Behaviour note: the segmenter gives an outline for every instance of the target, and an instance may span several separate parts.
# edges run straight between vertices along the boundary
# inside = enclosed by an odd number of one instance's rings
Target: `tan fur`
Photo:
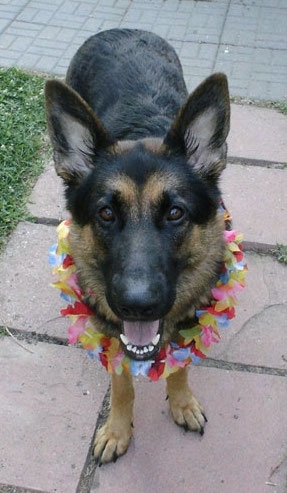
[[[178,280],[177,289],[177,297],[172,309],[168,316],[174,323],[178,320],[182,319],[183,314],[190,316],[194,316],[194,305],[201,305],[208,302],[206,293],[209,294],[205,286],[211,286],[213,283],[217,274],[215,269],[218,259],[222,258],[224,247],[222,235],[223,223],[221,215],[218,215],[216,219],[209,223],[207,227],[195,226],[190,236],[184,243],[178,252],[178,256],[189,256],[189,267],[183,270]]]
[[[158,173],[153,173],[151,177],[147,181],[144,187],[142,194],[142,207],[143,211],[147,214],[149,213],[153,205],[157,205],[161,198],[164,192],[168,190],[172,190],[177,186],[177,182],[173,174],[168,175],[167,173],[156,172]]]
[[[120,375],[112,374],[111,379],[111,384],[110,413],[107,421],[103,427],[97,432],[94,444],[94,453],[95,457],[101,457],[101,463],[114,461],[119,456],[124,454],[128,448],[132,433],[133,410],[134,398],[134,392],[131,375],[124,374]]]
[[[123,199],[127,206],[131,208],[135,208],[137,204],[138,198],[138,191],[135,183],[128,176],[124,176],[119,174],[115,176],[111,179],[107,181],[107,186],[111,192],[114,191],[121,195]]]
[[[201,405],[194,396],[188,385],[187,370],[188,369],[184,368],[179,370],[175,373],[170,375],[167,379],[167,393],[169,400],[170,409],[175,423],[188,429],[194,431],[202,432],[206,419]]]
[[[98,266],[98,261],[106,254],[100,242],[94,236],[90,226],[82,228],[72,222],[70,233],[71,252],[75,261],[77,268],[77,272],[82,288],[87,296],[90,305],[95,307],[99,316],[94,316],[96,330],[100,332],[105,331],[110,335],[114,335],[108,331],[108,325],[103,323],[101,317],[105,317],[109,322],[118,323],[119,321],[110,308],[106,300],[105,291],[105,281]]]
[[[141,141],[142,145],[148,150],[155,153],[162,153],[163,149],[163,145],[162,144],[163,140],[161,138],[157,138],[147,137],[148,138],[143,138]],[[119,141],[114,145],[113,150],[116,153],[121,154],[125,152],[129,152],[137,143],[137,141],[131,140],[121,140],[123,141]]]

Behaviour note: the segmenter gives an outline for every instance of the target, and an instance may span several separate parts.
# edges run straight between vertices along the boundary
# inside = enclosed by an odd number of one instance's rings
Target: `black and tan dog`
[[[209,77],[188,97],[181,66],[174,49],[157,35],[136,30],[114,29],[93,36],[78,50],[69,67],[65,84],[55,80],[46,82],[46,94],[48,126],[53,146],[56,170],[65,182],[67,205],[72,217],[70,240],[81,286],[84,291],[97,292],[97,298],[90,301],[96,327],[102,332],[120,339],[123,349],[131,359],[149,360],[168,340],[177,341],[178,330],[193,323],[196,309],[209,302],[210,290],[217,278],[224,252],[222,215],[218,211],[220,196],[218,185],[220,175],[226,164],[226,139],[229,129],[229,97],[226,77],[220,73]],[[131,375],[112,375],[111,408],[108,420],[96,435],[94,453],[101,463],[114,460],[127,450],[132,432],[134,392]],[[177,424],[202,433],[206,419],[201,406],[188,387],[186,369],[180,369],[167,378],[167,392],[173,418]]]

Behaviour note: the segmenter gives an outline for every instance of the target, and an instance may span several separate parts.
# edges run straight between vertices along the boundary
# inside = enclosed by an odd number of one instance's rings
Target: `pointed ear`
[[[226,164],[226,154],[227,150],[226,139],[229,131],[230,119],[230,105],[227,79],[224,74],[217,73],[207,78],[189,97],[186,103],[181,109],[165,139],[164,144],[170,152],[184,153],[195,172],[208,181],[217,182],[220,175]]]
[[[93,112],[86,102],[82,99],[78,93],[62,82],[55,80],[46,81],[45,91],[46,103],[46,114],[50,138],[53,146],[55,166],[57,172],[67,184],[79,184],[82,180],[94,167],[93,160],[96,150],[100,148],[106,147],[112,143],[103,125]]]

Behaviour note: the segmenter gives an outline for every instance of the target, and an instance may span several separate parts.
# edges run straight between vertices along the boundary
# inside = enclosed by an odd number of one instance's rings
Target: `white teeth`
[[[160,334],[158,334],[151,340],[153,341],[151,341],[154,346],[156,346],[158,343],[160,338]]]
[[[120,338],[124,344],[125,345],[127,346],[129,344],[129,340],[128,339],[124,334],[120,334]]]
[[[121,333],[120,338],[123,343],[126,347],[128,351],[135,353],[133,354],[141,355],[154,351],[155,347],[158,343],[160,339],[160,335],[158,334],[154,337],[149,345],[143,346],[144,347],[134,345],[130,342],[125,334]]]

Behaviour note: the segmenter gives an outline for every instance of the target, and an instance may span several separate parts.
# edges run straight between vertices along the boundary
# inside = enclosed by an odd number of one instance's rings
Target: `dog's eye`
[[[101,219],[106,222],[112,222],[115,220],[115,216],[113,211],[110,207],[106,206],[105,205],[99,212]]]
[[[167,220],[170,221],[179,221],[184,215],[184,211],[181,207],[175,206],[173,206],[169,211],[168,215],[167,216]]]

